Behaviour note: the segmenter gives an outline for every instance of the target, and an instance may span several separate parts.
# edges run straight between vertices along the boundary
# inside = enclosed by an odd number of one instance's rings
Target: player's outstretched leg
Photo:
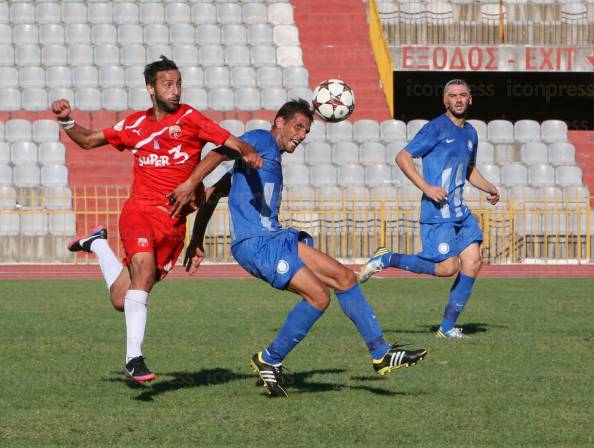
[[[394,343],[389,351],[384,356],[384,357],[378,360],[373,360],[373,367],[378,374],[382,376],[392,371],[401,367],[407,367],[415,364],[426,357],[427,353],[426,349],[406,350],[402,349]]]
[[[384,247],[380,247],[361,269],[358,275],[359,280],[361,283],[365,282],[376,273],[388,267],[392,267],[409,271],[421,274],[435,275],[435,269],[436,263],[422,258],[417,255],[411,255],[394,253],[390,252]]]
[[[68,244],[68,250],[72,252],[77,252],[82,251],[92,253],[91,246],[95,240],[100,239],[107,240],[107,229],[104,225],[100,225],[91,230],[91,232],[87,235],[77,237],[71,240]]]
[[[148,369],[146,365],[145,360],[143,356],[138,356],[128,361],[125,367],[125,374],[128,379],[141,383],[145,382],[149,382],[155,379],[156,375]]]
[[[276,366],[266,363],[262,358],[262,352],[259,352],[254,354],[250,364],[253,370],[258,374],[264,385],[268,389],[268,393],[271,398],[280,397],[289,397],[284,387],[285,381],[282,364]]]

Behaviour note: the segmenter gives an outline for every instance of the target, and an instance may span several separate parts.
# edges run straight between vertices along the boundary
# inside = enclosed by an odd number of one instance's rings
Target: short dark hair
[[[468,84],[465,80],[461,79],[452,79],[445,84],[444,91],[444,96],[447,92],[449,87],[455,85],[460,85],[466,87],[466,88],[470,94],[470,88]]]
[[[286,120],[290,120],[296,113],[301,113],[305,116],[313,123],[313,112],[311,106],[309,102],[301,98],[297,99],[294,99],[287,102],[279,109],[275,117],[275,120],[280,117]]]
[[[179,70],[175,62],[169,59],[165,56],[161,55],[159,60],[153,62],[145,66],[144,73],[145,81],[146,85],[150,85],[155,86],[156,82],[157,73],[162,71],[175,70]]]

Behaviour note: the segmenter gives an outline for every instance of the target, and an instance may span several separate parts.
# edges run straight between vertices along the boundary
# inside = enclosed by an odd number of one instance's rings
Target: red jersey
[[[152,117],[153,108],[132,114],[114,126],[103,130],[104,138],[119,151],[130,149],[135,158],[133,183],[131,197],[148,201],[156,205],[167,205],[166,196],[188,178],[201,159],[201,150],[205,143],[211,142],[217,145],[223,144],[231,134],[189,105],[181,104],[178,110],[158,121]]]

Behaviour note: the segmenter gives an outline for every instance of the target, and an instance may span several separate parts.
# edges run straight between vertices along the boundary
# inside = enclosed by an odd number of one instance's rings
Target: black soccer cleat
[[[262,352],[254,353],[250,364],[252,368],[258,375],[263,382],[265,387],[268,389],[268,393],[271,398],[278,397],[289,397],[286,391],[283,387],[285,380],[282,366],[273,366],[263,361],[262,356]]]
[[[107,229],[104,225],[100,225],[91,230],[90,234],[80,237],[75,238],[68,243],[68,250],[72,252],[77,252],[82,251],[86,252],[91,253],[91,246],[92,242],[98,239],[107,239]]]
[[[415,364],[426,357],[427,352],[425,349],[411,350],[405,350],[401,349],[395,344],[393,344],[389,351],[385,354],[383,358],[379,360],[373,360],[373,366],[375,370],[379,375],[383,376],[395,369],[402,367],[407,367]]]
[[[145,363],[144,356],[139,356],[129,360],[125,367],[125,374],[127,378],[136,382],[141,383],[153,381],[157,377],[154,373],[149,370]]]

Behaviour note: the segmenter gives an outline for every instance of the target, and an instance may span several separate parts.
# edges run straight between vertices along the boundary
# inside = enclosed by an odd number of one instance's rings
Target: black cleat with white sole
[[[257,373],[260,378],[263,382],[265,387],[268,389],[268,393],[271,398],[278,397],[289,397],[284,387],[285,380],[282,366],[274,366],[267,363],[262,359],[262,352],[259,352],[254,354],[250,364],[255,373]]]
[[[381,360],[373,360],[373,366],[375,370],[379,375],[383,376],[393,370],[403,367],[414,365],[419,361],[425,358],[428,352],[424,349],[410,350],[405,350],[394,344]]]

